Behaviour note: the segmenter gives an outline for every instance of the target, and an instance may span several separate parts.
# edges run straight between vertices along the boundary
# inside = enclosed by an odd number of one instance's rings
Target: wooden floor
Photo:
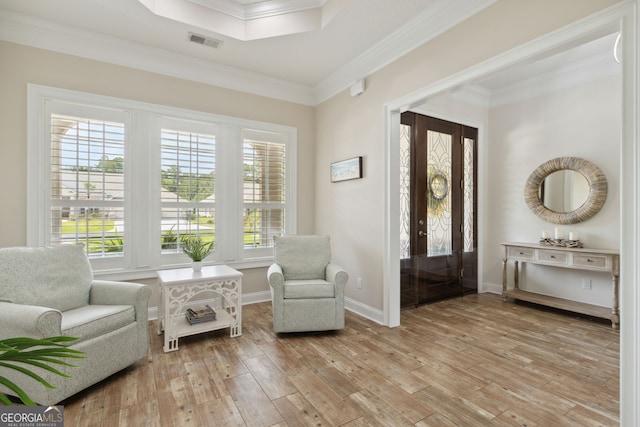
[[[481,294],[445,301],[402,312],[401,327],[390,329],[347,312],[346,329],[339,332],[277,336],[271,330],[271,303],[243,306],[243,336],[233,339],[221,331],[180,339],[178,352],[163,353],[161,336],[155,335],[155,322],[150,323],[150,357],[65,402],[65,426],[412,426],[614,426],[619,424],[619,335],[609,324],[521,304],[505,303],[496,295]]]

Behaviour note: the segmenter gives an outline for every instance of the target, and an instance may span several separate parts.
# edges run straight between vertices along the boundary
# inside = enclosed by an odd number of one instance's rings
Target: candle
[[[547,239],[550,238],[550,232],[547,230],[543,230],[542,233],[542,237],[543,239]]]
[[[563,229],[559,227],[555,227],[555,239],[563,239],[564,237],[564,233]]]
[[[578,234],[577,232],[569,232],[569,240],[576,241],[579,239]]]

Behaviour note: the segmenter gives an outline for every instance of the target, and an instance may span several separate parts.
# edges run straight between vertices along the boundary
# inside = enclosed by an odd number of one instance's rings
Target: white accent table
[[[502,249],[503,275],[503,295],[505,302],[509,298],[521,300],[611,320],[613,329],[618,329],[620,321],[619,317],[619,252],[615,250],[603,249],[555,247],[529,243],[501,243]],[[519,263],[528,263],[579,270],[610,273],[612,281],[612,307],[608,308],[535,293],[519,289]],[[509,290],[507,275],[507,264],[510,260],[514,262],[514,288]]]
[[[157,272],[161,293],[159,308],[158,335],[164,333],[164,352],[178,350],[178,338],[229,327],[231,337],[236,337],[242,335],[242,317],[241,292],[242,273],[226,265],[204,266],[201,272],[194,272],[192,268],[162,270]],[[186,309],[196,301],[217,295],[221,296],[222,308],[215,308],[217,317],[216,321],[210,321],[191,325],[185,316]]]

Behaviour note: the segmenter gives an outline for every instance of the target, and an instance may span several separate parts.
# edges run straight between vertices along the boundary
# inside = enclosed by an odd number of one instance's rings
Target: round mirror
[[[555,212],[564,213],[570,212],[576,210],[588,200],[589,192],[589,185],[586,179],[581,173],[571,170],[561,170],[552,173],[547,176],[541,184],[539,188],[539,198],[543,205],[548,209]]]
[[[529,177],[525,186],[525,201],[532,212],[545,221],[557,224],[572,224],[581,222],[590,218],[598,212],[604,204],[607,194],[607,183],[606,178],[600,169],[592,163],[584,159],[573,157],[562,157],[547,161],[538,167]]]

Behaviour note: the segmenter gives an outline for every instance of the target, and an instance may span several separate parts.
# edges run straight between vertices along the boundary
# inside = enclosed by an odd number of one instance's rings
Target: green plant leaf
[[[45,386],[46,388],[55,389],[56,387],[52,385],[45,380],[40,376],[26,368],[22,366],[16,365],[0,362],[0,366],[1,366],[18,371],[36,380]],[[61,376],[68,378],[70,376],[60,373]],[[37,364],[29,363],[29,364],[40,367],[42,367]],[[56,373],[57,372],[54,368],[52,372]],[[0,377],[0,379],[4,379],[4,377]],[[50,368],[45,370],[51,370]]]
[[[32,366],[42,369],[64,378],[70,378],[70,376],[58,370],[53,365],[76,367],[62,359],[76,359],[85,358],[84,353],[64,345],[77,340],[77,338],[60,336],[41,339],[19,337],[0,340],[0,366],[17,371],[39,382],[45,387],[53,389],[57,388],[27,367]],[[11,390],[27,405],[36,405],[21,388],[6,378],[0,376],[0,384],[4,385]],[[11,401],[0,392],[0,401],[11,406]]]
[[[78,340],[78,338],[65,336],[57,336],[41,339],[23,337],[9,338],[4,340],[0,340],[0,349],[3,347],[9,347],[17,349],[24,349],[32,347],[41,346],[60,347],[64,347],[62,343],[70,343]]]
[[[209,255],[213,247],[213,241],[206,243],[199,237],[195,237],[191,238],[186,238],[182,240],[182,248],[184,253],[188,256],[195,262],[202,261],[205,257]]]
[[[32,400],[29,397],[22,389],[12,382],[3,377],[0,377],[0,384],[4,385],[11,390],[16,393],[23,403],[29,406],[36,406],[37,404]],[[0,393],[0,400],[7,405],[11,407],[12,403],[5,395]]]

